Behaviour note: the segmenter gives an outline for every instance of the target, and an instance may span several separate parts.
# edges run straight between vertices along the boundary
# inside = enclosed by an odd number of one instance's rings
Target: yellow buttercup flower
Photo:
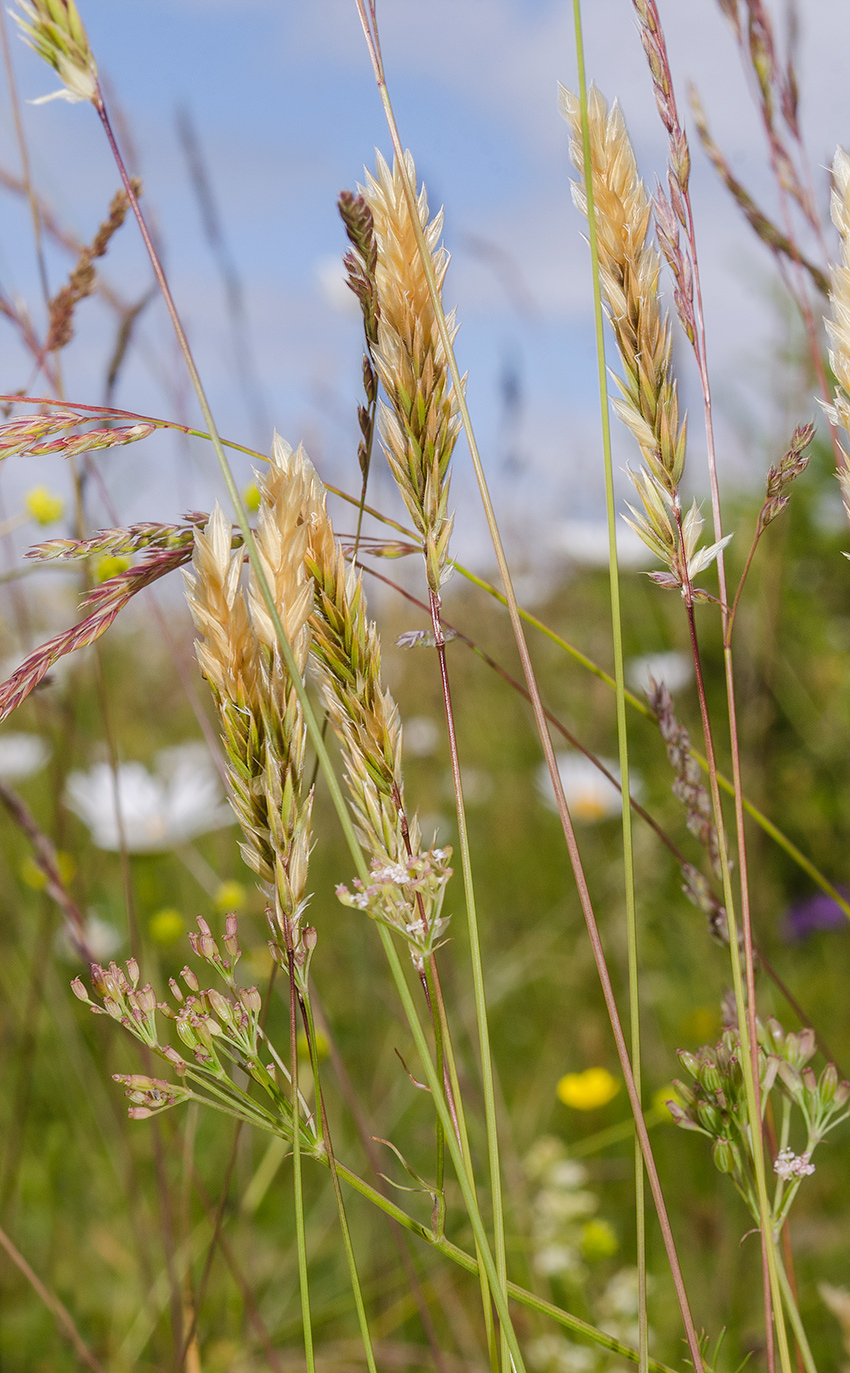
[[[167,907],[161,909],[153,914],[148,921],[148,931],[153,941],[162,946],[168,946],[175,943],[184,934],[186,926],[184,919],[180,911],[174,908]]]
[[[214,898],[216,908],[222,912],[233,912],[242,908],[246,904],[247,894],[245,887],[236,880],[228,880],[221,883],[216,892]]]
[[[583,1256],[590,1261],[597,1261],[610,1257],[617,1252],[619,1245],[617,1236],[611,1225],[603,1219],[595,1218],[583,1224],[581,1232],[581,1248]]]
[[[557,1095],[564,1104],[578,1110],[587,1111],[599,1108],[609,1103],[620,1089],[620,1083],[607,1069],[600,1067],[592,1067],[580,1073],[568,1073],[559,1080],[557,1087]]]
[[[20,866],[20,875],[25,884],[34,890],[43,890],[47,883],[46,875],[31,856],[27,855],[23,860]],[[63,851],[56,851],[56,862],[58,870],[64,884],[68,886],[76,871],[76,863],[72,855]]]
[[[329,1052],[329,1048],[327,1038],[321,1031],[316,1031],[316,1050],[317,1058],[321,1061],[327,1058]],[[302,1029],[299,1033],[297,1042],[299,1055],[305,1058],[309,1059],[309,1043],[305,1032]]]
[[[660,1116],[662,1121],[672,1123],[674,1118],[667,1104],[670,1100],[675,1104],[682,1104],[674,1085],[670,1083],[660,1087],[652,1094],[652,1109]]]
[[[95,578],[98,583],[102,583],[126,571],[130,565],[130,560],[126,557],[115,555],[106,555],[98,560],[95,570]]]
[[[256,482],[251,482],[244,487],[241,494],[246,510],[253,515],[259,511],[261,503],[261,496]]]
[[[62,497],[51,492],[46,486],[41,485],[32,488],[24,497],[24,506],[28,514],[40,525],[45,526],[56,522],[62,517],[65,507],[65,502]]]

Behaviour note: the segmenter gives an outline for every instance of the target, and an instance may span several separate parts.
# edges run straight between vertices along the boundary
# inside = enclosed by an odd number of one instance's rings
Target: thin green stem
[[[472,1275],[478,1271],[477,1259],[442,1236],[436,1236],[430,1228],[411,1216],[341,1163],[337,1162],[339,1177],[365,1198],[372,1202],[405,1229],[416,1235],[432,1248]],[[550,1319],[569,1332],[580,1336],[636,1364],[639,1358],[638,1351],[559,1307],[528,1291],[517,1284],[508,1282],[508,1296],[515,1302]],[[670,1367],[651,1358],[648,1366],[652,1373],[675,1373]]]
[[[377,1372],[368,1319],[363,1298],[350,1231],[347,1219],[322,1091],[316,1035],[308,988],[305,985],[299,999],[307,1037],[321,1127],[332,1182],[355,1305],[369,1373]]]
[[[298,1062],[297,1029],[297,998],[294,957],[291,946],[288,941],[287,952],[289,968],[290,1075],[292,1115],[293,1119],[292,1142],[293,1180],[299,1286],[306,1365],[308,1373],[315,1373],[315,1363],[310,1305],[302,1174],[301,1145],[299,1121]]]
[[[545,715],[524,632],[510,572],[465,397],[464,388],[433,268],[418,216],[415,191],[408,176],[401,139],[389,97],[376,30],[374,0],[355,0],[384,110],[434,312],[452,380],[510,616],[511,622],[532,704],[535,721],[550,776],[620,1062],[630,1100],[662,1232],[695,1373],[702,1373],[702,1358],[661,1187],[643,1117],[605,957]],[[494,1293],[503,1304],[504,1293]]]
[[[828,895],[850,920],[850,900],[838,890],[798,847],[752,802],[743,796],[742,801],[744,810],[754,821],[818,887]],[[520,609],[521,618],[569,655],[576,662],[612,689],[616,689],[616,680],[580,650],[528,611]],[[456,561],[453,565],[459,574],[505,606],[508,600],[497,588]],[[624,693],[626,703],[650,721],[655,718],[648,705],[627,688]],[[735,795],[734,783],[718,770],[717,779],[720,790],[731,796]],[[691,755],[705,772],[710,772],[706,757],[692,748]]]
[[[708,711],[690,587],[686,585],[685,603],[692,648],[706,753],[709,764],[709,778],[728,926],[730,957],[741,1050],[741,1065],[744,1082],[764,1260],[766,1264],[770,1299],[783,1373],[791,1373],[790,1355],[782,1305],[777,1264],[779,1259],[776,1247],[765,1173],[758,1076],[757,1044],[752,1041],[744,981],[741,966],[737,920],[710,718]],[[679,534],[684,544],[680,523]]]
[[[467,1163],[454,1130],[442,1086],[434,1065],[391,934],[383,924],[378,923],[377,927],[404,1010],[426,1075],[428,1086],[442,1121],[448,1146],[475,1238],[487,1276],[498,1315],[507,1339],[509,1351],[517,1373],[524,1373],[525,1365],[511,1321],[506,1294],[502,1289],[481,1216],[473,1181],[468,1171]]]
[[[272,623],[284,662],[300,703],[310,739],[320,763],[329,792],[359,877],[367,886],[369,873],[351,818],[329,758],[320,726],[308,696],[259,557],[248,517],[220,438],[166,279],[110,125],[102,95],[98,89],[96,106],[146,247],[198,400],[229,496],[232,502],[249,560]],[[449,1133],[450,1148],[488,1280],[493,1283],[497,1277],[472,1186],[466,1176],[465,1163],[451,1128],[450,1116],[406,982],[389,932],[379,924],[379,932],[444,1127]],[[512,1327],[509,1332],[509,1346],[518,1373],[524,1373],[524,1363]],[[510,1325],[510,1318],[504,1293],[498,1292],[496,1302],[500,1319]]]
[[[495,1257],[499,1283],[504,1293],[507,1289],[507,1268],[504,1217],[493,1070],[476,900],[454,717],[438,594],[430,590],[429,599],[445,710],[458,829],[468,928],[485,1112],[485,1121],[493,1216]],[[501,1367],[509,1373],[508,1351],[505,1331],[500,1332]]]
[[[475,1186],[471,1152],[452,1039],[445,1008],[435,957],[433,956],[425,966],[426,993],[437,1045],[437,1070],[439,1075],[442,1054],[442,1078],[456,1138],[459,1144],[471,1186]],[[498,1369],[498,1354],[488,1278],[476,1241],[476,1255],[479,1261],[478,1273],[487,1346],[491,1369],[496,1373]],[[445,1135],[438,1115],[438,1144],[445,1148]]]
[[[824,893],[828,895],[850,920],[850,902],[811,861],[763,812],[744,796],[742,802],[744,811]],[[519,618],[540,632],[586,670],[615,691],[616,680],[583,652],[528,611],[518,606]],[[211,433],[172,421],[111,407],[86,405],[74,401],[73,409],[100,415],[148,422],[211,442]],[[461,576],[508,608],[509,600],[496,587],[455,560],[452,565]],[[364,511],[409,539],[417,537],[408,527],[367,504]],[[0,403],[59,404],[54,398],[0,394]],[[254,449],[230,440],[220,439],[222,446],[267,463],[268,457]],[[627,704],[647,719],[653,719],[652,710],[637,696],[626,688],[624,695]],[[326,489],[358,509],[360,499],[329,483],[325,483]],[[722,773],[718,772],[718,783],[722,791],[734,797],[734,784]],[[40,564],[24,571],[60,570],[61,564]],[[695,749],[690,754],[707,773],[708,761]],[[1,580],[11,579],[8,573]]]
[[[796,1341],[807,1373],[818,1373],[817,1369],[793,1292],[781,1257],[777,1253],[777,1263],[780,1285],[784,1302]]]
[[[641,1040],[637,919],[629,776],[628,737],[625,702],[625,681],[615,504],[598,242],[592,171],[585,63],[580,0],[574,0],[573,9],[578,72],[583,154],[583,173],[591,256],[597,362],[609,546],[609,571],[619,759],[621,784],[625,908],[627,936],[631,1060],[637,1096],[641,1098]],[[638,1305],[640,1368],[645,1373],[648,1357],[645,1190],[643,1161],[637,1137],[634,1146],[636,1238],[636,1256],[638,1272]]]

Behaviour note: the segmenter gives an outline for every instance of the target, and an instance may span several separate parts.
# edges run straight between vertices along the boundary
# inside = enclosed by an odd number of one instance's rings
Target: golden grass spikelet
[[[616,414],[634,433],[651,474],[674,495],[683,474],[686,443],[686,418],[680,424],[676,381],[672,373],[672,334],[669,316],[662,314],[657,297],[661,258],[649,239],[653,207],[641,180],[620,108],[616,102],[609,110],[597,87],[591,87],[588,99],[588,122],[601,289],[625,375],[615,378],[623,399],[613,401]],[[561,109],[571,129],[571,159],[580,171],[584,166],[580,104],[575,94],[561,87]],[[588,214],[584,185],[573,183],[573,199],[584,215]]]
[[[296,659],[303,673],[306,664],[309,635],[307,624],[312,606],[312,585],[306,571],[305,561],[310,533],[311,512],[319,498],[320,483],[311,464],[308,470],[302,450],[294,454],[289,446],[275,433],[269,467],[257,481],[260,503],[256,533],[256,543],[262,566]],[[276,633],[253,572],[250,581],[250,604],[253,627],[258,639],[273,653],[278,653]]]
[[[312,791],[305,797],[302,790],[306,744],[306,728],[295,688],[281,657],[268,611],[253,580],[247,594],[241,589],[242,549],[230,551],[231,525],[217,506],[206,530],[197,534],[193,573],[186,574],[187,596],[196,625],[205,638],[198,646],[198,659],[215,692],[222,726],[233,806],[245,835],[241,854],[273,901],[278,924],[288,945],[298,945],[298,922],[304,909],[311,836]],[[313,592],[304,564],[311,499],[310,485],[298,482],[299,467],[289,449],[276,435],[269,469],[258,481],[261,503],[256,542],[281,620],[301,671],[306,664],[310,637],[308,624]]]
[[[311,655],[328,715],[342,748],[347,782],[360,839],[371,857],[389,863],[405,862],[409,852],[417,855],[421,843],[416,818],[405,817],[402,766],[402,729],[399,711],[390,691],[383,687],[379,636],[374,622],[369,620],[360,574],[347,564],[327,513],[324,489],[310,466],[306,480],[316,496],[309,523],[310,537],[306,563],[314,584],[314,605],[311,620]],[[306,467],[308,460],[300,452],[296,455]]]
[[[452,389],[446,357],[397,162],[392,171],[379,153],[375,178],[367,172],[367,186],[361,191],[373,217],[377,256],[376,279],[379,308],[378,341],[374,351],[375,364],[390,405],[381,405],[380,431],[388,462],[409,512],[423,540],[428,586],[436,594],[447,575],[448,546],[454,517],[448,511],[451,454],[460,428],[457,400]],[[427,195],[423,185],[418,196],[418,214],[438,288],[441,292],[450,256],[439,242],[444,219],[441,210],[429,224]],[[407,151],[404,162],[411,184],[416,187],[416,173],[412,155]],[[452,338],[456,330],[453,311],[446,319]]]
[[[840,237],[840,262],[832,267],[830,296],[831,314],[825,321],[830,344],[829,354],[830,364],[838,385],[835,391],[833,404],[829,409],[831,419],[850,433],[850,154],[840,147],[836,151],[832,169],[833,185],[831,200],[831,215]],[[837,473],[847,514],[850,520],[850,454],[843,445],[841,449],[843,461]]]
[[[199,662],[217,697],[243,703],[256,699],[257,647],[251,628],[246,604],[239,586],[244,553],[242,549],[232,550],[232,526],[217,501],[205,530],[196,532],[194,538],[193,572],[184,571],[187,600],[196,627],[204,639],[195,646]]]

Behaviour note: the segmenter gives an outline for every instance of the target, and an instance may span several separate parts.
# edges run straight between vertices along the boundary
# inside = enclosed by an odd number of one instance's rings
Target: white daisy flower
[[[620,790],[586,757],[574,750],[556,755],[560,777],[568,807],[573,818],[578,821],[590,823],[621,814],[622,804]],[[544,803],[551,809],[557,809],[555,796],[545,761],[537,770],[537,786]],[[600,757],[600,763],[614,776],[618,776],[619,766],[617,762]],[[640,788],[640,780],[633,773],[631,789],[633,796]]]
[[[14,781],[22,779],[40,770],[46,762],[50,754],[50,748],[47,742],[38,735],[19,732],[5,732],[0,735],[0,779],[7,781]]]
[[[651,680],[657,684],[664,683],[672,694],[687,686],[693,677],[693,661],[689,655],[676,651],[670,651],[631,658],[627,664],[626,672],[629,684],[634,690],[641,690],[648,693],[651,689]]]
[[[116,776],[108,763],[96,764],[88,773],[76,772],[69,775],[65,802],[90,828],[95,846],[114,852],[121,847],[120,830],[123,826],[126,848],[131,852],[165,852],[179,847],[198,835],[234,823],[234,814],[224,798],[221,781],[203,745],[191,745],[165,750],[157,756],[154,774],[138,762],[120,764]]]
[[[607,568],[609,563],[609,535],[607,521],[567,520],[559,523],[552,533],[550,542],[574,564],[595,568]],[[621,570],[641,569],[651,562],[652,556],[638,536],[630,528],[617,526],[616,534],[619,566]]]

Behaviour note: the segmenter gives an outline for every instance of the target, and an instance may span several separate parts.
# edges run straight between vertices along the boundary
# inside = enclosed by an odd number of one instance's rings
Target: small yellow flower
[[[98,583],[102,583],[126,571],[131,566],[128,558],[116,555],[106,555],[98,560],[95,569],[95,578]]]
[[[31,855],[27,855],[23,860],[20,866],[20,875],[25,884],[34,890],[44,890],[47,880],[45,874],[35,861]],[[63,851],[57,851],[56,856],[57,867],[63,882],[67,887],[76,872],[76,864],[72,855]]]
[[[46,526],[60,520],[65,510],[65,502],[61,496],[51,493],[46,486],[41,485],[32,488],[24,497],[24,505],[27,512],[39,525]]]
[[[670,1083],[658,1088],[652,1095],[652,1110],[666,1123],[672,1123],[674,1118],[667,1104],[670,1100],[676,1104],[682,1104],[674,1085]]]
[[[175,943],[183,934],[186,928],[184,919],[179,910],[167,907],[161,909],[153,914],[148,921],[148,933],[154,942],[163,946],[169,946]]]
[[[236,880],[228,880],[220,884],[214,896],[214,902],[217,909],[222,912],[233,912],[240,909],[245,905],[247,898],[246,888]]]
[[[243,968],[246,976],[258,984],[268,979],[274,966],[274,961],[267,944],[261,944],[248,949],[243,955]]]
[[[327,1039],[325,1035],[318,1030],[316,1033],[316,1052],[318,1060],[321,1061],[327,1058],[329,1052]],[[303,1030],[299,1032],[297,1044],[299,1055],[306,1059],[309,1059],[309,1047],[306,1034]]]
[[[722,1027],[718,1008],[713,1005],[709,1006],[703,1005],[692,1009],[681,1021],[680,1032],[700,1044],[709,1043],[718,1037]]]
[[[584,1224],[581,1231],[581,1247],[583,1256],[590,1261],[597,1261],[610,1257],[617,1252],[619,1245],[617,1236],[611,1225],[607,1221],[600,1219],[592,1219]]]
[[[254,514],[259,511],[261,503],[261,496],[257,485],[254,481],[244,487],[241,494],[244,505],[249,513]]]
[[[580,1073],[569,1073],[560,1079],[557,1086],[557,1095],[564,1104],[578,1110],[587,1111],[599,1108],[609,1103],[620,1089],[620,1083],[607,1069],[600,1067],[592,1067]]]

